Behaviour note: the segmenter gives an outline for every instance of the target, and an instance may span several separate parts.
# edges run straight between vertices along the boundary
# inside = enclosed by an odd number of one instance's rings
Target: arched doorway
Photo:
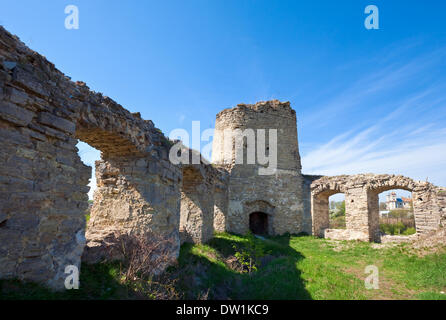
[[[264,235],[268,234],[268,216],[266,213],[260,212],[254,212],[250,214],[249,219],[249,226],[252,233],[260,235]]]

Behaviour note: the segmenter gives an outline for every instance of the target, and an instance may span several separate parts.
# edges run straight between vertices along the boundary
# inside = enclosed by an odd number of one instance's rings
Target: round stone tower
[[[250,230],[255,233],[273,235],[287,233],[297,233],[308,230],[304,216],[304,208],[302,190],[301,162],[298,147],[296,112],[290,107],[290,103],[274,100],[252,104],[240,104],[233,108],[224,110],[217,114],[212,154],[212,162],[217,165],[226,167],[229,172],[228,194],[228,204],[226,210],[226,230],[243,234]]]

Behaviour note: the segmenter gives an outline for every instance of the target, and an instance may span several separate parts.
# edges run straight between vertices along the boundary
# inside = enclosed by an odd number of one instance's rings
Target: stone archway
[[[339,181],[334,181],[316,180],[312,185],[311,205],[312,227],[312,233],[320,237],[324,237],[325,233],[325,230],[329,229],[330,222],[329,219],[329,200],[330,196],[340,193],[346,193],[346,189],[344,187],[344,181],[345,178]],[[346,198],[346,221],[348,212],[347,209],[347,195]]]
[[[175,259],[179,249],[179,191],[180,169],[170,164],[168,156],[170,142],[151,122],[141,119],[140,115],[130,112],[111,99],[91,90],[82,82],[73,82],[44,57],[26,47],[19,39],[0,27],[0,40],[2,47],[0,54],[0,144],[0,278],[15,278],[42,283],[57,289],[64,289],[65,267],[71,264],[79,267],[85,244],[85,211],[87,204],[91,169],[83,164],[78,155],[76,145],[79,138],[102,152],[101,159],[96,165],[99,186],[87,235],[87,245],[92,244],[97,248],[104,244],[102,240],[115,229],[132,234],[149,230],[175,240],[170,252]]]
[[[435,191],[436,188],[430,183],[417,181],[407,177],[401,176],[377,176],[374,180],[370,182],[368,187],[369,189],[368,206],[369,210],[369,230],[370,234],[374,235],[375,240],[379,241],[379,194],[383,192],[395,189],[401,189],[412,193],[414,217],[414,220],[417,233],[425,233],[436,230],[440,223],[440,214],[436,215],[432,210],[435,210],[435,199],[437,195]]]
[[[350,176],[344,176],[322,177],[312,182],[311,186],[313,230],[314,235],[336,239],[347,240],[380,241],[379,224],[379,212],[378,195],[382,192],[393,189],[403,189],[412,192],[414,200],[414,211],[417,233],[426,233],[437,230],[440,226],[443,213],[445,209],[442,199],[443,190],[427,182],[421,182],[402,176],[393,175],[359,174]],[[337,192],[343,192],[346,196],[346,230],[339,230],[327,233],[328,221],[326,212],[328,203],[328,197]]]
[[[267,234],[272,235],[276,233],[274,233],[275,211],[275,207],[268,202],[263,200],[256,200],[254,201],[249,201],[245,202],[243,206],[244,228],[245,232],[251,231],[254,233],[256,233],[251,227],[258,229],[261,233],[258,234]],[[255,224],[253,227],[252,223]]]

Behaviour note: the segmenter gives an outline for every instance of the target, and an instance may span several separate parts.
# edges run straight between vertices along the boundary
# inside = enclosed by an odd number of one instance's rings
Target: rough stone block
[[[0,117],[7,121],[8,121],[20,126],[25,126],[29,124],[35,115],[34,113],[24,108],[19,107],[14,104],[2,101],[4,102],[0,102]]]
[[[38,120],[40,123],[53,127],[57,129],[68,133],[73,134],[75,133],[76,127],[75,123],[66,119],[59,117],[47,112],[41,112],[39,115]]]

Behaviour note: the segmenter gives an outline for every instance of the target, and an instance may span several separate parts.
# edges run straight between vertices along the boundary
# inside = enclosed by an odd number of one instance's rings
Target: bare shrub
[[[210,288],[209,288],[205,291],[203,291],[199,292],[196,300],[210,300],[209,298]]]
[[[125,277],[130,280],[145,279],[149,277],[161,274],[167,266],[171,264],[175,261],[175,257],[173,257],[171,248],[175,245],[172,238],[165,238],[159,235],[149,232],[139,235],[117,232],[114,233],[114,241],[109,242],[108,250],[109,256],[119,256],[124,263],[126,268]]]
[[[180,299],[181,295],[176,288],[177,276],[164,272],[169,265],[176,263],[175,251],[171,248],[177,246],[173,237],[165,237],[149,232],[142,234],[129,234],[116,231],[107,238],[107,248],[106,253],[109,260],[118,260],[122,261],[121,280],[133,289],[133,293],[137,298],[162,300],[173,299]]]

